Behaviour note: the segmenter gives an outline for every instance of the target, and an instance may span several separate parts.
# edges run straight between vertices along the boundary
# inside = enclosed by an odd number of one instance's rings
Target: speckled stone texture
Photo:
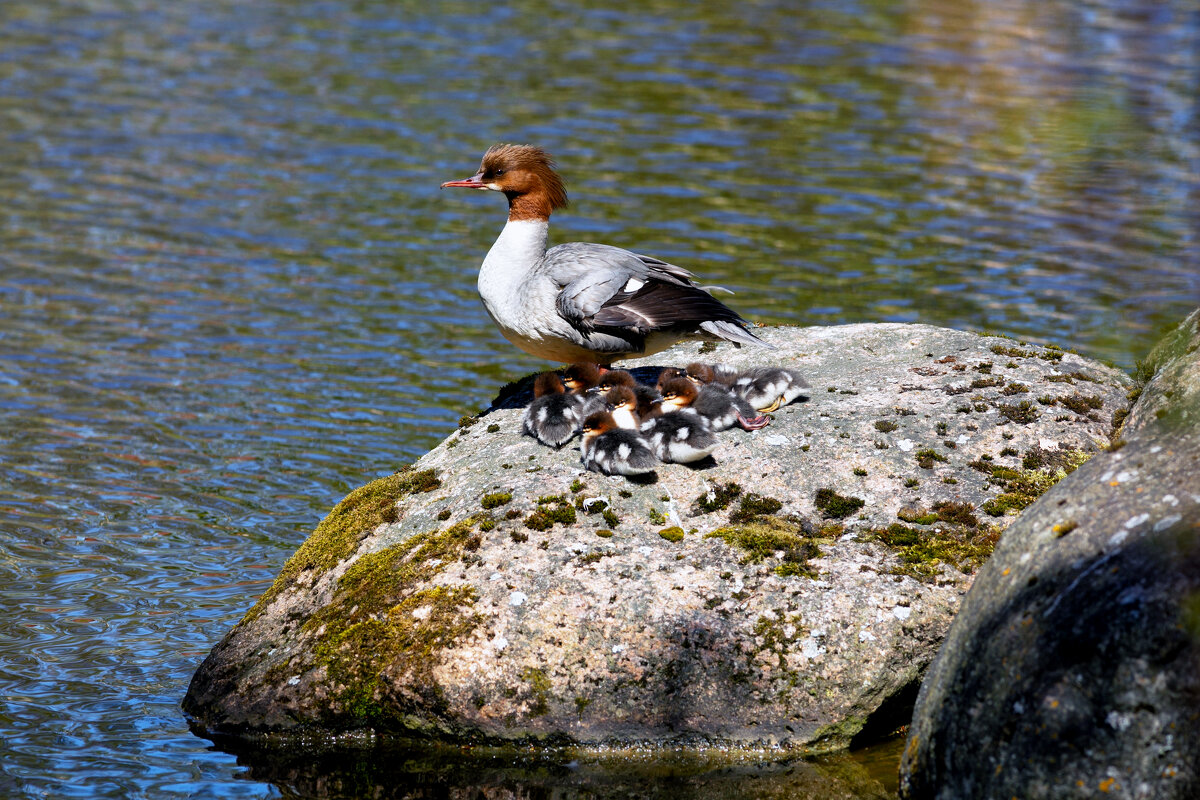
[[[363,727],[454,741],[603,745],[649,744],[835,750],[906,723],[915,692],[970,582],[970,573],[1016,510],[1108,441],[1113,414],[1125,409],[1129,378],[1098,363],[1060,350],[932,327],[887,324],[760,331],[778,350],[684,345],[631,366],[651,381],[658,367],[701,359],[739,366],[774,364],[801,369],[813,386],[808,398],[781,409],[761,432],[724,431],[712,462],[698,469],[664,464],[651,484],[582,472],[577,442],[556,452],[518,434],[523,392],[511,394],[414,464],[437,478],[429,491],[404,494],[388,507],[385,521],[351,533],[346,551],[324,561],[300,558],[323,547],[314,535],[263,599],[212,652],[195,675],[184,706],[200,730],[238,734],[293,730],[339,731]]]
[[[1194,315],[1167,340],[1170,357],[1156,357],[1156,375],[1131,415],[1124,446],[1094,458],[1048,492],[1006,531],[990,560],[979,573],[920,692],[901,768],[903,798],[1019,797],[1024,798],[1194,798],[1200,796],[1200,430],[1196,423],[1197,334]]]

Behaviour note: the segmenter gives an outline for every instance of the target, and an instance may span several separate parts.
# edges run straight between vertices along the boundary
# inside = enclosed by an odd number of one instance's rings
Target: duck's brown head
[[[491,147],[484,155],[478,172],[470,178],[442,183],[442,188],[471,188],[502,192],[508,198],[510,210],[509,220],[548,219],[553,211],[567,206],[568,200],[564,185],[549,154],[541,148],[530,145],[498,144]]]

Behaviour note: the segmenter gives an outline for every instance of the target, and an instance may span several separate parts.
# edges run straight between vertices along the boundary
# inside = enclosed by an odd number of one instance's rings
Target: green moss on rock
[[[380,674],[385,670],[405,676],[406,692],[413,696],[436,699],[440,692],[433,678],[433,669],[440,663],[442,651],[473,632],[483,620],[483,616],[472,611],[477,595],[472,587],[434,587],[415,592],[380,614],[328,632],[313,649],[317,661],[326,667],[331,687],[335,687],[337,707],[356,724],[403,729],[408,716],[403,698],[383,698],[385,683]]]
[[[973,527],[979,525],[979,519],[974,513],[975,506],[970,503],[961,503],[950,501],[942,501],[934,504],[933,509],[940,521],[948,522]]]
[[[1084,395],[1078,392],[1075,392],[1070,395],[1059,396],[1057,399],[1058,404],[1072,411],[1081,416],[1085,416],[1094,410],[1100,409],[1103,405],[1103,399],[1095,395]]]
[[[731,514],[730,519],[734,523],[748,522],[760,516],[767,516],[777,513],[782,507],[781,501],[754,493],[750,493],[742,497],[738,509]]]
[[[998,486],[1004,491],[982,504],[982,510],[993,516],[1002,516],[1011,512],[1017,512],[1029,506],[1054,485],[1088,460],[1092,454],[1079,450],[1067,450],[1049,451],[1037,448],[1029,452],[1023,463],[1038,464],[1040,468],[1019,470],[980,460],[971,462],[969,466],[988,475],[990,485]]]
[[[993,526],[968,526],[956,525],[934,530],[920,529],[894,523],[888,527],[874,530],[872,534],[876,540],[897,550],[900,564],[893,572],[910,575],[923,580],[931,580],[939,574],[941,565],[945,564],[965,573],[974,572],[991,555],[1001,531]]]
[[[856,497],[848,497],[837,494],[834,490],[827,488],[822,488],[817,490],[814,501],[817,508],[822,511],[825,518],[842,519],[855,513],[865,505],[865,501]]]
[[[778,554],[781,562],[774,570],[781,575],[801,575],[815,577],[815,572],[808,563],[809,559],[821,556],[816,542],[807,535],[798,524],[772,517],[763,517],[753,522],[720,528],[708,534],[704,538],[717,538],[744,552],[743,563],[758,563],[768,558],[774,558]]]
[[[695,498],[693,505],[697,513],[709,513],[727,508],[732,501],[742,493],[741,487],[732,481],[722,485],[713,483],[707,492]]]
[[[935,513],[904,507],[897,512],[897,517],[901,520],[913,524],[928,525],[939,521],[939,516]]]
[[[539,498],[537,509],[524,520],[524,525],[532,530],[547,531],[557,523],[568,525],[576,523],[576,511],[573,504],[562,495],[556,495]]]
[[[497,492],[484,495],[481,500],[481,506],[485,509],[493,509],[511,502],[512,498],[511,492]]]
[[[259,616],[300,574],[308,571],[326,572],[352,554],[355,548],[365,535],[381,524],[398,521],[396,505],[401,498],[410,494],[433,491],[442,485],[433,469],[418,471],[406,468],[391,475],[374,481],[351,492],[317,525],[313,532],[284,566],[276,580],[243,619],[243,624]]]
[[[1010,420],[1019,424],[1028,424],[1035,421],[1039,418],[1040,414],[1036,406],[1028,401],[1022,401],[1016,404],[999,404],[996,408],[1002,416]]]
[[[528,686],[531,696],[530,708],[529,712],[531,717],[544,716],[549,710],[549,693],[551,686],[551,682],[543,669],[534,667],[528,667],[521,672],[521,678]]]
[[[932,448],[924,448],[916,451],[915,456],[919,466],[924,469],[932,469],[935,461],[940,462],[947,462],[947,458]]]
[[[675,543],[682,541],[685,535],[684,530],[678,526],[674,526],[657,531],[659,536],[668,541]]]
[[[301,631],[314,637],[313,651],[317,666],[325,666],[335,695],[330,714],[348,716],[354,723],[404,728],[406,697],[389,695],[384,701],[385,680],[380,675],[387,670],[387,686],[394,686],[399,675],[406,691],[427,701],[440,693],[433,679],[433,669],[440,663],[442,651],[472,632],[484,618],[471,610],[478,596],[472,587],[421,586],[458,559],[479,540],[472,532],[473,520],[467,520],[449,528],[418,535],[386,549],[361,556],[342,575],[329,603],[302,624]]]
[[[1014,358],[1027,357],[1034,355],[1032,351],[1025,350],[1015,347],[997,344],[992,346],[989,350],[998,355],[1002,355]]]

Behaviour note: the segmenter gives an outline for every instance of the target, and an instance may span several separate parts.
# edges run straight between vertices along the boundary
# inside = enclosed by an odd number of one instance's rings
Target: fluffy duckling
[[[598,385],[603,371],[599,365],[589,362],[577,362],[567,367],[564,372],[563,381],[569,391],[574,394],[581,395]]]
[[[526,409],[522,419],[522,433],[529,435],[548,446],[560,448],[573,438],[581,420],[581,412],[584,402],[582,397],[566,393],[563,383],[556,372],[545,372],[538,375],[534,384],[534,399]]]
[[[658,463],[653,453],[637,431],[623,429],[618,426],[611,413],[605,411],[592,414],[583,422],[582,459],[584,466],[589,470],[611,475],[637,476],[653,472]]]
[[[629,430],[638,430],[640,425],[640,417],[638,413],[638,401],[633,390],[625,386],[617,386],[604,395],[604,399],[610,409],[611,414],[618,427]]]
[[[686,376],[698,385],[713,383],[731,389],[738,375],[737,371],[730,367],[719,364],[708,364],[700,362],[693,362],[687,365],[685,372]]]
[[[665,412],[643,423],[640,429],[642,434],[658,459],[668,463],[693,463],[708,457],[717,446],[719,442],[703,417],[697,414],[682,410]]]
[[[698,387],[688,379],[673,379],[664,384],[662,407],[664,412],[686,409],[703,417],[713,431],[721,431],[737,425],[748,431],[764,428],[771,421],[768,417],[757,415],[755,411],[746,401],[717,385],[709,384]]]
[[[797,370],[778,367],[756,367],[744,371],[737,375],[731,389],[757,410],[764,413],[772,412],[800,397],[809,386]]]
[[[603,399],[594,392],[606,370],[595,363],[587,362],[578,362],[567,367],[564,373],[564,382],[570,392],[583,398],[583,407],[580,413],[580,420],[585,419],[589,414],[606,409]]]
[[[607,392],[617,387],[625,387],[631,389],[637,398],[639,405],[656,402],[659,398],[659,394],[654,387],[647,386],[637,381],[631,373],[625,370],[609,369],[603,373],[597,386],[598,391]]]
[[[669,381],[675,379],[688,377],[687,372],[683,369],[676,367],[664,367],[659,374],[657,379],[656,388],[661,395],[664,384]]]

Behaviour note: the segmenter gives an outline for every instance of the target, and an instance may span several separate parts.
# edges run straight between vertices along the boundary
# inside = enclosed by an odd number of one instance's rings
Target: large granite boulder
[[[234,734],[365,728],[452,741],[604,745],[638,743],[830,749],[892,731],[907,720],[915,692],[975,571],[1015,513],[1108,443],[1114,414],[1125,411],[1129,380],[1117,371],[1063,350],[932,327],[888,324],[762,330],[776,350],[686,345],[629,366],[651,382],[659,367],[702,359],[740,366],[769,363],[801,368],[813,386],[808,398],[779,410],[770,426],[755,433],[724,431],[712,462],[697,469],[665,464],[650,483],[582,472],[577,445],[554,451],[518,434],[525,384],[516,387],[411,467],[359,489],[332,511],[284,568],[274,586],[209,655],[194,678],[183,706],[201,732]]]
[[[1089,461],[1023,513],[1002,537],[992,558],[979,573],[920,692],[902,763],[903,798],[1021,797],[1026,799],[1079,797],[1192,798],[1200,796],[1200,434],[1197,383],[1200,342],[1195,313],[1154,352],[1147,374],[1154,374],[1124,426],[1124,441]]]

